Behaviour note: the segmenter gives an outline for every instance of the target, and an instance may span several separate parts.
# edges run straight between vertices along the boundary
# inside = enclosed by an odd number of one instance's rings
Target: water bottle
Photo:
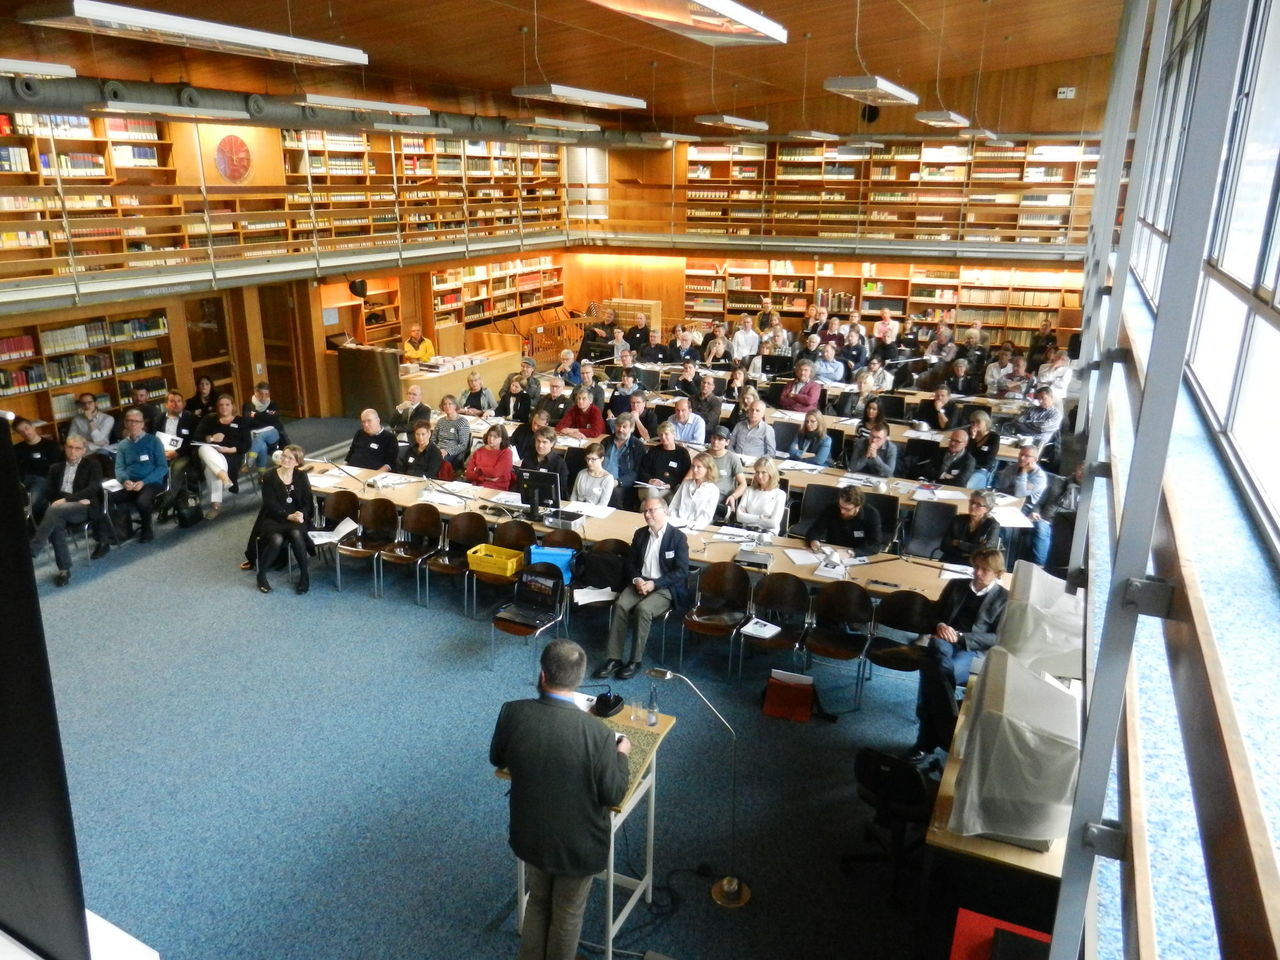
[[[646,718],[646,722],[648,726],[657,726],[658,719],[657,683],[651,683],[647,707]]]

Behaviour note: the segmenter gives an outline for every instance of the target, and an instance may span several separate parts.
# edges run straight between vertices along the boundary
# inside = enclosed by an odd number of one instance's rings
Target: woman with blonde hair
[[[753,469],[753,480],[743,494],[736,513],[736,521],[740,526],[773,534],[779,533],[786,504],[786,492],[779,487],[779,474],[775,461],[767,456],[756,459]]]
[[[683,520],[694,527],[702,527],[712,523],[719,500],[719,489],[715,481],[718,475],[715,461],[704,451],[693,458],[688,474],[676,491],[672,500],[669,513],[671,517]]]

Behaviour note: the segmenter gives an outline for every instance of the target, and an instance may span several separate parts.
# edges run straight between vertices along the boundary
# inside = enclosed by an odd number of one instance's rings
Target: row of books
[[[106,354],[69,354],[7,370],[0,370],[0,394],[10,394],[68,385],[111,376],[115,370],[111,356]]]
[[[160,167],[158,150],[154,147],[123,144],[111,146],[113,163],[117,166],[134,167]]]
[[[36,231],[7,231],[0,234],[0,248],[9,249],[47,246],[49,241],[47,236],[44,232]]]
[[[162,366],[165,360],[159,348],[150,348],[136,351],[126,349],[116,351],[117,369],[122,371],[143,369],[153,367]]]
[[[145,377],[121,382],[121,406],[133,401],[133,390],[143,388],[147,390],[148,399],[153,400],[165,398],[168,388],[168,383],[166,379],[161,377]]]
[[[35,339],[29,335],[16,335],[14,336],[0,337],[0,361],[8,361],[35,356]]]
[[[95,153],[81,152],[58,154],[52,161],[48,154],[40,153],[40,168],[45,175],[53,175],[55,161],[58,172],[65,177],[101,177],[106,175],[106,161],[104,156]]]
[[[31,172],[30,155],[25,146],[0,146],[0,172],[9,173],[24,173]]]
[[[55,136],[93,138],[89,117],[69,115],[52,115],[21,113],[14,113],[13,118],[13,128],[18,134],[40,136]]]
[[[156,122],[152,120],[129,117],[107,117],[104,122],[108,138],[115,140],[154,141],[161,139]]]

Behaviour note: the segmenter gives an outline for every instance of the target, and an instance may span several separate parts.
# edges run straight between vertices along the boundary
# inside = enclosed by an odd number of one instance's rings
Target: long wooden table
[[[346,467],[342,470],[322,462],[310,462],[313,491],[320,496],[335,490],[349,490],[363,499],[385,497],[402,509],[421,501],[425,491],[444,517],[452,517],[468,510],[482,512],[498,523],[506,516],[493,501],[501,492],[468,484],[418,480],[379,489],[364,484],[378,475],[375,471]],[[847,568],[845,578],[861,585],[872,594],[883,595],[902,589],[913,590],[935,600],[945,586],[942,563],[884,553]],[[627,510],[615,510],[605,518],[588,517],[579,533],[586,544],[614,538],[628,542],[644,521],[641,515]],[[797,564],[786,554],[787,549],[808,550],[804,541],[787,537],[775,537],[769,545],[751,545],[751,549],[769,554],[773,558],[768,571],[792,573],[807,582],[821,585],[832,579],[816,573],[816,564]],[[691,562],[701,564],[733,560],[743,543],[715,539],[723,528],[715,526],[688,532]],[[534,528],[546,534],[551,528],[539,523]]]

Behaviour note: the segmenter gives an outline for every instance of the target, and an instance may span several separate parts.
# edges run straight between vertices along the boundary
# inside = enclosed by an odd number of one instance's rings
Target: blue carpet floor
[[[311,594],[299,598],[276,573],[277,592],[263,597],[237,566],[258,502],[251,494],[230,497],[222,517],[187,532],[165,526],[151,546],[130,543],[91,565],[78,556],[71,586],[55,590],[47,552],[37,567],[88,906],[175,960],[350,960],[356,958],[495,958],[514,955],[514,867],[506,842],[506,794],[486,760],[496,709],[507,699],[533,695],[535,649],[502,637],[495,670],[488,670],[488,627],[460,616],[456,592],[437,588],[431,610],[415,606],[411,578],[388,576],[388,597],[373,599],[368,568],[344,566],[344,592],[334,590],[331,569],[316,565]],[[838,855],[860,845],[867,810],[854,796],[851,758],[862,743],[902,749],[913,739],[914,677],[877,673],[862,710],[834,723],[795,724],[761,716],[758,698],[768,666],[787,663],[749,657],[743,683],[726,683],[722,648],[693,650],[685,669],[740,731],[739,873],[755,891],[749,907],[731,912],[712,905],[699,864],[724,872],[728,853],[728,739],[720,725],[686,687],[665,684],[660,705],[679,721],[660,758],[656,855],[661,909],[633,916],[617,943],[640,953],[651,948],[678,958],[910,956],[915,946],[918,900],[898,911],[887,904],[888,867],[868,864],[853,880],[841,876]],[[603,621],[581,621],[576,633],[595,659],[603,648]],[[621,849],[640,863],[641,818],[634,817]],[[584,937],[600,942],[602,896],[595,893]],[[620,684],[628,697],[647,693],[648,680]],[[830,687],[845,685],[835,669],[818,668]]]

